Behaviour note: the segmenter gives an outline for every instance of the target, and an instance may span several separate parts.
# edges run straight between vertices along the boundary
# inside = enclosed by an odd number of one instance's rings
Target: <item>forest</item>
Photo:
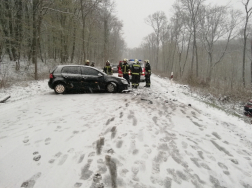
[[[167,77],[173,72],[175,80],[192,85],[207,87],[213,90],[217,93],[236,93],[238,94],[243,91],[250,95],[251,85],[251,22],[250,18],[252,12],[250,4],[250,0],[244,0],[240,2],[243,8],[242,10],[237,10],[233,7],[228,5],[223,6],[211,4],[207,4],[206,0],[177,0],[173,6],[173,12],[172,17],[168,19],[165,12],[159,11],[150,15],[145,19],[145,23],[152,27],[153,32],[144,38],[140,47],[133,49],[128,49],[126,54],[130,56],[135,56],[140,53],[142,58],[150,59],[153,69]]]
[[[62,64],[72,63],[79,64],[84,64],[86,59],[95,62],[98,66],[103,64],[106,60],[117,60],[121,58],[123,51],[125,47],[125,43],[122,37],[122,30],[123,26],[121,21],[115,16],[114,11],[115,4],[109,0],[20,0],[0,0],[0,51],[1,59],[8,57],[11,62],[16,62],[15,67],[16,71],[20,71],[20,61],[25,60],[27,69],[30,65],[34,65],[34,79],[37,80],[39,71],[38,62],[42,62],[47,66],[50,62]]]

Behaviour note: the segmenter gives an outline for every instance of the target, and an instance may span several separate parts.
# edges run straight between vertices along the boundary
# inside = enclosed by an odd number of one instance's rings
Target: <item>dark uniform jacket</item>
[[[103,70],[106,74],[112,74],[112,69],[110,65],[106,65]]]
[[[140,63],[134,63],[131,68],[131,72],[133,72],[130,74],[135,75],[141,75],[142,69]]]
[[[130,69],[130,67],[127,63],[123,63],[121,66],[122,73],[124,74],[128,74],[128,73]]]
[[[151,67],[149,63],[146,63],[145,68],[146,75],[151,75]]]

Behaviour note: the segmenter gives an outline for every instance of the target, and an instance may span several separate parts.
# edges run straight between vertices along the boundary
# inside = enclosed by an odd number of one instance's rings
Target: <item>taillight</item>
[[[51,72],[49,77],[50,77],[51,80],[53,78],[53,74]]]

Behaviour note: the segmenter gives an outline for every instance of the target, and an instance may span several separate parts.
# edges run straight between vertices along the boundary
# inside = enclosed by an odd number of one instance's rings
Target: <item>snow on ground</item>
[[[142,82],[140,88],[128,94],[109,94],[105,93],[56,95],[47,85],[47,80],[43,81],[32,82],[29,86],[23,85],[14,87],[4,90],[0,90],[0,97],[11,93],[11,98],[5,103],[0,105],[0,188],[24,187],[29,188],[35,187],[40,188],[67,188],[72,187],[95,188],[103,183],[104,187],[131,188],[148,188],[204,187],[252,188],[252,134],[251,125],[245,123],[236,117],[228,115],[224,112],[211,107],[188,95],[184,94],[187,89],[166,79],[152,75],[152,88],[144,88]]]

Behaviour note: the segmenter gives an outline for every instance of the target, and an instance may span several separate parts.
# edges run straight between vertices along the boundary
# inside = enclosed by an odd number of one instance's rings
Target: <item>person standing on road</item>
[[[130,85],[129,74],[130,66],[128,64],[126,59],[124,59],[123,62],[122,66],[121,64],[121,69],[123,74],[123,78],[125,78],[128,82],[129,87]]]
[[[151,71],[151,67],[149,61],[150,60],[146,60],[144,61],[145,65],[145,77],[146,85],[143,87],[150,87],[151,82],[150,81]]]
[[[95,65],[95,63],[93,61],[90,66],[94,67]]]
[[[112,67],[110,65],[109,61],[106,61],[106,64],[103,70],[106,74],[111,75],[113,74]]]
[[[86,66],[90,66],[89,63],[91,62],[88,60],[86,60],[85,64]]]
[[[137,88],[139,85],[141,73],[142,73],[142,69],[140,64],[138,60],[136,59],[132,66],[131,70],[132,78],[132,88]]]

